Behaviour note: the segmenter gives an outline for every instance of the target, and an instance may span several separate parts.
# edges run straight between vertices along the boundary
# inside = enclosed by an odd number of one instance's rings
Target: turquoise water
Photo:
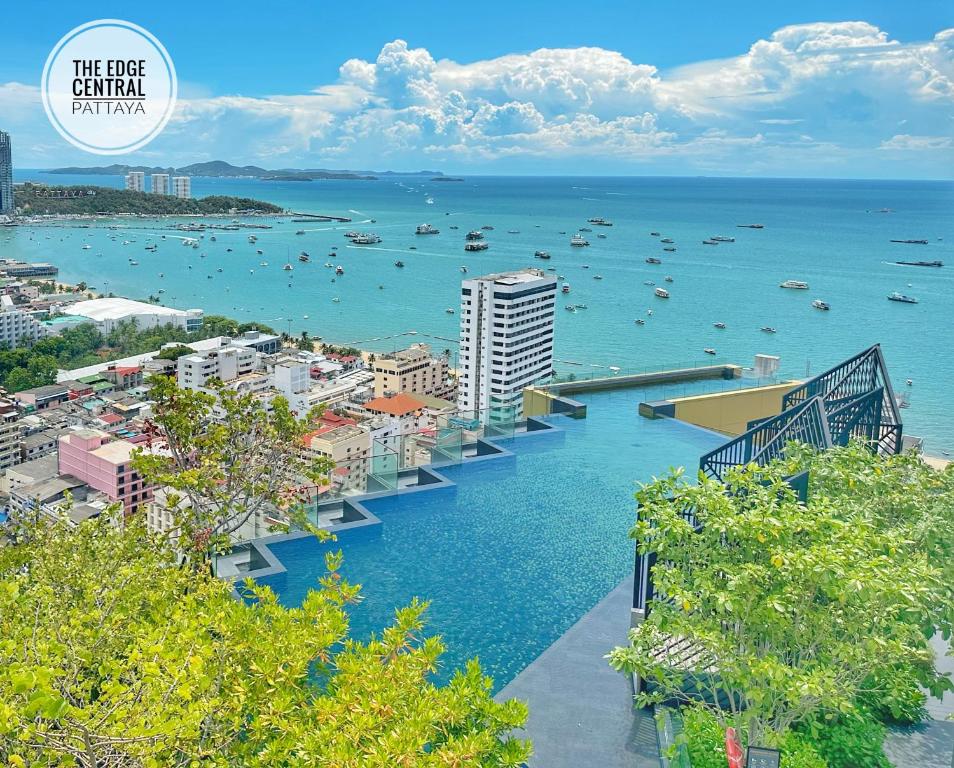
[[[364,601],[352,611],[353,634],[362,638],[390,622],[394,609],[416,596],[431,600],[428,630],[442,635],[448,647],[441,671],[444,676],[475,655],[500,689],[633,570],[634,549],[626,534],[635,520],[634,484],[674,466],[698,467],[698,456],[723,442],[719,436],[678,422],[647,420],[637,415],[637,402],[655,396],[653,389],[587,395],[588,416],[584,421],[555,416],[551,421],[563,429],[499,441],[516,456],[453,466],[439,470],[458,485],[452,488],[400,495],[367,502],[369,508],[384,524],[342,533],[336,545],[344,551],[344,576],[363,585]],[[261,580],[276,589],[283,604],[298,605],[323,572],[322,553],[329,547],[309,538],[274,545],[272,549],[289,572]]]
[[[275,327],[385,351],[410,341],[393,335],[410,331],[432,336],[439,349],[455,347],[458,318],[444,310],[457,307],[461,264],[475,274],[534,265],[556,267],[572,285],[571,302],[588,304],[585,312],[558,312],[556,346],[558,359],[628,369],[701,358],[704,347],[716,348],[719,358],[750,365],[755,353],[780,354],[786,375],[814,374],[875,342],[882,342],[896,384],[909,395],[911,407],[905,411],[907,432],[925,436],[929,451],[954,451],[954,410],[947,405],[954,374],[954,184],[946,182],[774,180],[703,178],[477,178],[440,183],[406,177],[374,181],[270,182],[247,179],[194,179],[194,194],[239,194],[264,199],[298,210],[352,216],[354,222],[338,226],[287,223],[259,233],[256,246],[247,244],[247,232],[219,233],[198,251],[166,241],[155,254],[142,249],[154,227],[123,234],[112,242],[109,230],[18,230],[0,233],[0,256],[50,260],[61,268],[63,279],[88,282],[117,293],[143,297],[164,287],[166,303],[271,322]],[[593,215],[614,220],[613,228],[592,227],[589,249],[571,249],[568,238]],[[55,182],[121,185],[118,177],[72,177],[21,171],[16,176]],[[463,233],[490,224],[488,252],[463,253]],[[342,232],[352,229],[376,231],[384,240],[376,247],[348,247]],[[895,259],[945,260],[944,269],[921,269],[893,265]],[[646,279],[662,284],[663,275],[673,275],[669,301],[655,299]],[[332,246],[346,274],[332,283],[332,270],[323,267]],[[885,296],[896,290],[919,297],[917,306],[888,302]],[[808,281],[810,291],[787,291],[776,287],[784,278]],[[440,236],[414,236],[414,226],[427,221],[442,230]],[[678,251],[666,254],[650,230],[674,238]],[[737,237],[735,243],[705,246],[701,239],[719,234]],[[891,239],[927,238],[927,246],[890,244]],[[831,312],[820,312],[809,305],[815,297],[830,302]],[[656,311],[643,327],[632,322],[651,307]],[[551,252],[550,263],[531,258],[537,248]],[[739,223],[763,223],[764,230],[737,229]],[[296,262],[301,249],[313,256],[310,265]],[[292,274],[280,270],[287,257],[296,265]],[[646,256],[662,257],[663,265],[646,265]],[[759,332],[766,325],[777,327],[775,336]],[[727,323],[725,331],[712,328],[715,320]]]

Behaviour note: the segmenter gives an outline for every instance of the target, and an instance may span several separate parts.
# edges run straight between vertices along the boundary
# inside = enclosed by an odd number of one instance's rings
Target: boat
[[[645,320],[640,318],[639,318],[634,321],[637,325],[645,325]]]
[[[772,333],[772,334],[776,333],[776,329],[773,327],[765,326],[760,328],[761,332]]]
[[[335,303],[339,303],[340,302],[340,298],[339,297],[335,297],[331,300]]]
[[[664,278],[666,282],[672,283],[674,280],[672,276],[670,275],[668,275]]]
[[[561,287],[561,292],[567,295],[570,291],[570,287],[569,283],[564,282]]]
[[[360,237],[362,233],[355,231],[347,231],[349,232],[345,232],[344,236],[348,239],[353,239],[357,237]]]
[[[666,252],[675,252],[677,248],[673,247],[665,247],[663,250]]]
[[[399,261],[394,262],[394,266],[398,268],[402,268],[405,266],[403,261],[397,260]]]
[[[613,226],[612,222],[602,217],[594,217],[587,220],[591,224],[602,226]]]
[[[534,254],[534,258],[540,259],[547,260],[551,258],[550,254],[544,250],[537,250]]]
[[[576,312],[576,309],[574,305],[565,305],[565,310],[572,312]]]
[[[570,242],[571,247],[582,247],[589,246],[589,242],[584,238],[582,234],[577,233],[571,237]]]
[[[704,239],[701,243],[708,245],[718,245],[719,243],[718,241],[711,239]]]
[[[302,230],[297,230],[295,233],[295,235],[304,235],[306,231]]]
[[[598,233],[597,236],[597,238],[601,239],[605,239],[607,238],[606,234],[602,233]]]
[[[602,280],[603,278],[603,276],[599,274],[595,275],[594,274],[594,279],[598,280]]]
[[[927,245],[929,240],[925,239],[892,239],[889,241],[893,243],[908,244],[916,244]]]
[[[795,280],[786,280],[778,285],[779,287],[789,289],[793,289],[804,290],[809,288],[809,286],[806,282]]]
[[[715,328],[720,329],[725,329],[727,325],[723,322],[716,322],[713,324]]]
[[[580,304],[576,304],[573,306],[577,309],[587,309],[587,305],[586,304],[578,303]]]
[[[263,254],[263,250],[259,249],[256,250],[257,255],[261,255]]]
[[[759,229],[763,229],[765,225],[761,224],[739,224],[735,226],[740,228]]]
[[[665,289],[660,287],[656,287],[654,291],[655,296],[661,298],[668,299],[670,296],[669,292]]]
[[[468,269],[466,265],[462,265],[459,270],[463,273],[467,273],[468,271]]]
[[[217,268],[216,272],[221,273],[223,272],[223,268]]]
[[[366,234],[360,234],[356,237],[352,238],[351,241],[353,244],[364,245],[376,244],[382,241],[380,237],[373,233],[368,233]]]
[[[288,263],[286,263],[283,267],[284,272],[285,271],[291,271],[294,269],[293,268],[292,264]]]
[[[135,260],[129,260],[129,265],[132,266],[138,266],[139,264],[139,262]]]
[[[938,268],[943,267],[943,262],[939,260],[935,260],[933,261],[896,261],[895,264],[909,266],[927,267]]]
[[[650,236],[654,237],[658,237],[660,236],[660,232],[652,231],[654,232],[650,232]]]
[[[716,355],[716,350],[712,348],[704,348],[703,352],[706,354],[712,355]]]
[[[258,238],[254,235],[249,235],[247,239],[248,243],[252,244],[256,243]]]
[[[644,285],[649,286],[654,286],[655,284],[655,282],[651,280],[646,280],[645,282],[644,280]]]
[[[452,308],[446,308],[445,311],[448,314],[455,314],[455,310]]]
[[[917,304],[919,300],[914,297],[905,295],[898,292],[894,292],[887,296],[888,300],[902,303]]]
[[[830,310],[830,305],[826,302],[820,299],[816,299],[811,302],[812,307],[817,309],[826,311]]]
[[[512,229],[507,231],[509,235],[510,234],[519,234],[519,230],[514,230]]]
[[[451,225],[450,224],[449,229],[454,230],[456,230],[460,228],[456,225]]]
[[[298,260],[303,263],[307,263],[310,262],[310,255],[303,251],[298,255]]]
[[[478,230],[471,230],[465,236],[466,241],[477,241],[482,240],[484,236],[482,232]]]
[[[489,248],[489,244],[485,242],[479,241],[473,241],[465,243],[464,250],[470,252],[474,252],[486,250]]]
[[[648,264],[660,264],[662,263],[661,259],[654,257],[647,257],[644,261]]]
[[[340,265],[335,267],[335,274],[340,276],[344,274],[344,270],[342,266],[341,267]]]
[[[216,242],[217,239],[214,235],[210,237],[210,242]]]
[[[585,269],[589,269],[591,265],[587,264],[583,264],[582,263],[581,268]]]
[[[439,230],[433,227],[432,225],[426,223],[417,226],[415,232],[416,235],[435,235],[439,234]]]
[[[716,242],[729,242],[731,243],[736,241],[734,237],[723,236],[713,236],[709,239]]]
[[[586,227],[582,227],[578,229],[581,232],[585,232],[589,233],[593,231],[591,228]]]
[[[489,225],[485,225],[480,228],[483,230],[490,231],[494,230],[494,227]]]
[[[259,263],[261,267],[266,267],[268,266],[268,262],[267,261],[263,261]]]

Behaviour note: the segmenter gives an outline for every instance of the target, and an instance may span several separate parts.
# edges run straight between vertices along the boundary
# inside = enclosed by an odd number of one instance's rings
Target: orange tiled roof
[[[424,408],[424,404],[406,393],[399,393],[390,397],[382,397],[376,398],[368,402],[365,407],[370,411],[381,413],[385,413],[394,416],[403,416],[420,410]]]

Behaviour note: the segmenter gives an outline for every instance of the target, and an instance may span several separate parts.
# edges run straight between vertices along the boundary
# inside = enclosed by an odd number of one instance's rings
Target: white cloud
[[[694,63],[666,73],[602,48],[544,49],[467,63],[435,59],[428,50],[397,40],[386,43],[373,61],[352,58],[341,64],[337,82],[318,85],[309,93],[251,97],[227,95],[183,100],[165,134],[150,147],[150,152],[179,152],[178,160],[189,161],[196,155],[279,165],[334,165],[338,167],[417,166],[434,157],[453,167],[555,171],[596,170],[620,171],[662,166],[669,169],[717,168],[736,173],[764,169],[804,172],[836,166],[874,170],[878,164],[922,158],[925,169],[952,158],[950,135],[954,113],[954,30],[942,30],[927,42],[903,43],[864,20],[785,26],[734,58]],[[33,88],[10,82],[0,86],[0,113],[35,116],[39,99]],[[903,160],[879,149],[905,149]]]

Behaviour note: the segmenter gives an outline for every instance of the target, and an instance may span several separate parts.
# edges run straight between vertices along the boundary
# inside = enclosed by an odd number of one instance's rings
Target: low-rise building
[[[32,388],[14,393],[14,398],[27,410],[42,411],[65,402],[69,399],[69,389],[61,384],[52,384]]]
[[[350,423],[327,423],[306,435],[303,440],[304,444],[303,455],[307,459],[329,458],[336,464],[329,481],[334,491],[365,491],[370,457],[370,432],[350,420],[346,420]]]
[[[206,389],[210,379],[217,379],[223,382],[229,382],[259,370],[260,358],[258,352],[252,347],[228,345],[215,349],[179,357],[177,361],[177,383],[180,388],[199,390]]]
[[[440,397],[445,397],[453,393],[453,383],[449,376],[448,358],[444,356],[433,357],[428,344],[415,344],[408,348],[389,355],[377,357],[373,364],[375,398],[403,392]]]
[[[0,473],[0,494],[8,495],[18,488],[22,486],[54,478],[58,473],[58,459],[54,452],[10,467]]]
[[[21,430],[19,410],[14,402],[7,398],[0,396],[0,472],[21,462],[20,448]]]
[[[153,490],[132,466],[133,451],[139,446],[127,440],[112,440],[110,435],[100,430],[90,429],[80,429],[60,436],[58,445],[59,471],[61,475],[71,475],[82,480],[103,493],[112,501],[121,502],[127,514],[135,512],[151,498]]]
[[[62,314],[84,317],[91,321],[104,333],[109,333],[121,322],[134,322],[139,329],[146,329],[170,325],[190,332],[198,330],[202,326],[203,311],[199,309],[182,310],[118,297],[109,297],[77,302],[60,307]]]
[[[23,436],[20,441],[20,460],[23,462],[29,462],[45,455],[55,453],[58,439],[58,432],[54,430],[43,430]]]

